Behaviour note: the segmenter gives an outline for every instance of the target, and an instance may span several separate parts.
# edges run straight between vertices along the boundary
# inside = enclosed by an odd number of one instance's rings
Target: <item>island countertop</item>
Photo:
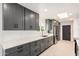
[[[33,41],[34,41],[46,38],[52,36],[53,36],[53,34],[49,34],[45,37],[39,36],[35,35],[37,36],[31,36],[33,37],[29,36],[30,37],[23,36],[22,38],[22,36],[18,38],[12,39],[14,40],[9,40],[1,41],[1,44],[3,49],[7,49],[13,47],[23,44],[32,42]]]

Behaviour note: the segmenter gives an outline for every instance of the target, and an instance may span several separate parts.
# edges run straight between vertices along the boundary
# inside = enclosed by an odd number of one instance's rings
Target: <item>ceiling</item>
[[[79,12],[79,3],[29,3],[31,4],[27,3],[29,4],[25,3],[24,4],[22,3],[21,5],[25,5],[23,6],[28,7],[34,11],[40,13],[41,16],[42,14],[43,18],[45,16],[47,18],[51,18],[56,17],[57,19],[57,14],[64,13],[64,12],[73,14],[69,17],[72,18],[78,18]],[[66,19],[68,19],[67,17]]]

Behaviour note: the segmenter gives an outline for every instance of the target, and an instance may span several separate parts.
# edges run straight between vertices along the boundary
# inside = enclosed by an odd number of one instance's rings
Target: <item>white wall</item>
[[[37,12],[38,14],[39,10],[39,3],[18,3],[26,7],[27,8],[31,9],[33,11]]]
[[[0,2],[0,33],[2,30],[2,4]]]
[[[2,4],[0,2],[0,42],[2,38]]]
[[[73,28],[74,34],[74,38],[79,38],[79,18],[75,18],[73,24]]]
[[[71,25],[71,41],[73,41],[73,21],[62,21],[60,27],[60,38],[62,41],[62,26],[65,25]]]

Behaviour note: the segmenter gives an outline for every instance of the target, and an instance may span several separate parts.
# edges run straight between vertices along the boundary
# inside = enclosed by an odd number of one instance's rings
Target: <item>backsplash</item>
[[[3,42],[5,40],[11,40],[21,38],[28,37],[26,38],[31,37],[36,37],[41,36],[41,32],[37,31],[3,31],[1,35],[2,37]]]
[[[29,38],[34,38],[42,36],[42,32],[40,31],[2,31],[0,34],[0,42],[3,41],[12,40],[16,39]],[[45,30],[43,33],[44,35],[48,35],[48,34]]]

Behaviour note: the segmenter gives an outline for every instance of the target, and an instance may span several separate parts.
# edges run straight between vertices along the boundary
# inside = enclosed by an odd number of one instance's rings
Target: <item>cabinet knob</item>
[[[33,52],[37,52],[38,50],[37,49]]]
[[[24,47],[22,46],[18,46],[17,49],[22,49]]]
[[[20,50],[19,50],[16,52],[20,53],[24,50],[22,49]]]
[[[14,28],[18,28],[18,24],[14,24]]]
[[[30,25],[30,29],[32,29],[32,25]]]

